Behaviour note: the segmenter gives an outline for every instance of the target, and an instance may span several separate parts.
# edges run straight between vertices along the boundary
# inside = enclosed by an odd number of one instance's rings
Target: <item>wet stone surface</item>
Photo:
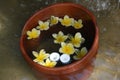
[[[99,48],[98,52],[97,57],[93,64],[95,67],[93,72],[89,78],[88,80],[120,80],[120,32],[119,34],[120,30],[120,2],[117,2],[120,0],[93,0],[92,2],[89,0],[12,0],[8,1],[0,1],[0,80],[37,80],[34,75],[32,71],[29,67],[28,65],[23,58],[19,47],[19,41],[21,34],[22,29],[25,23],[28,19],[31,16],[37,11],[49,5],[60,2],[65,2],[67,1],[76,3],[81,4],[90,10],[95,14],[97,21],[99,29],[99,34],[100,38],[99,43]]]

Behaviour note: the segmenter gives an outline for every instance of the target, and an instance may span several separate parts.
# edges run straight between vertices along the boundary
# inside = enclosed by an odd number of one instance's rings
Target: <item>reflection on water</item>
[[[93,65],[95,65],[94,71],[93,72],[88,80],[120,80],[120,32],[119,34],[120,30],[120,0],[12,0],[8,1],[0,1],[0,52],[1,50],[0,57],[0,64],[3,64],[1,65],[0,66],[0,80],[15,80],[13,79],[20,80],[36,80],[29,68],[25,64],[23,59],[21,55],[20,57],[21,52],[19,50],[19,39],[23,26],[28,18],[32,15],[37,11],[49,5],[60,2],[65,2],[67,1],[76,3],[80,4],[84,6],[90,10],[94,13],[97,19],[98,25],[100,32],[100,42],[99,49],[96,60],[94,61]],[[8,65],[9,67],[9,68],[7,67]]]

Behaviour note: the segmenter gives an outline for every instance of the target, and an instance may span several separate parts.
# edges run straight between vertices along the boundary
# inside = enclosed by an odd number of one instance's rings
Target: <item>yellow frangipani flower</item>
[[[75,19],[73,26],[75,29],[79,29],[83,27],[82,20],[80,18],[77,22]]]
[[[50,20],[50,24],[51,26],[57,24],[59,19],[59,17],[51,16]]]
[[[68,37],[69,36],[65,36],[62,31],[58,31],[60,32],[58,34],[55,34],[55,33],[51,35],[55,38],[54,43],[60,43],[65,41]]]
[[[38,30],[34,28],[33,27],[32,31],[27,31],[27,37],[28,35],[27,39],[38,38],[40,34],[40,30]]]
[[[49,54],[44,51],[44,49],[42,49],[42,51],[41,49],[39,53],[34,51],[32,53],[36,58],[33,60],[34,62],[41,63],[50,56],[49,55]]]
[[[81,44],[84,40],[84,38],[82,38],[81,33],[77,32],[74,37],[71,37],[70,39],[71,41],[70,42],[76,47],[80,47]]]
[[[65,14],[64,19],[60,19],[61,24],[64,26],[69,27],[67,26],[72,26],[74,22],[74,19],[73,18],[69,18],[69,17],[70,16],[66,15]]]
[[[44,30],[48,30],[49,28],[49,22],[48,21],[44,22],[42,21],[38,21],[39,26],[37,26],[37,29]]]
[[[61,45],[61,49],[60,47],[59,52],[70,55],[74,53],[75,51],[74,46],[70,43],[66,43],[62,42]]]
[[[57,62],[53,61],[51,61],[48,57],[45,62],[40,65],[42,65],[48,67],[52,67],[56,66]]]
[[[86,48],[87,47],[83,47],[80,51],[77,51],[75,56],[72,57],[76,60],[77,60],[83,57],[83,55],[84,57],[87,52],[88,52]]]

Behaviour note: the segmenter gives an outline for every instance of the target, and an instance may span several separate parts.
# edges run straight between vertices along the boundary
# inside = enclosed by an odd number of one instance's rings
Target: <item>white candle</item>
[[[54,52],[50,54],[50,60],[53,61],[58,61],[60,57],[59,53],[55,52]]]
[[[70,55],[66,54],[62,54],[60,57],[60,61],[65,64],[69,63],[70,59]]]

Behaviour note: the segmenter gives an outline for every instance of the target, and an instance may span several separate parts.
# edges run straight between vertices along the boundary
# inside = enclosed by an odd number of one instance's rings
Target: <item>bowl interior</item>
[[[21,38],[23,39],[21,39],[23,43],[22,44],[22,48],[24,49],[25,53],[26,54],[27,54],[29,58],[31,58],[32,61],[33,59],[32,51],[39,51],[40,49],[44,49],[48,52],[50,53],[52,52],[56,52],[56,51],[58,52],[57,48],[61,47],[57,45],[56,46],[53,42],[52,35],[54,33],[58,33],[59,31],[63,31],[65,35],[69,33],[74,35],[76,32],[80,32],[85,39],[85,43],[81,45],[87,47],[88,51],[90,50],[93,44],[95,37],[96,32],[95,29],[95,24],[93,20],[93,18],[88,11],[84,8],[83,7],[69,4],[67,5],[59,4],[61,5],[57,5],[51,6],[42,10],[41,10],[34,15],[28,20],[23,29],[22,33],[22,37]],[[42,20],[45,21],[49,19],[52,15],[59,17],[63,17],[64,15],[68,15],[68,16],[77,20],[80,19],[82,19],[83,23],[83,28],[77,30],[72,27],[70,27],[66,28],[62,26],[58,23],[57,25],[52,26],[49,30],[45,31],[42,31],[40,36],[38,37],[40,38],[29,40],[28,41],[26,33],[29,29],[30,30],[38,25],[38,20]]]

